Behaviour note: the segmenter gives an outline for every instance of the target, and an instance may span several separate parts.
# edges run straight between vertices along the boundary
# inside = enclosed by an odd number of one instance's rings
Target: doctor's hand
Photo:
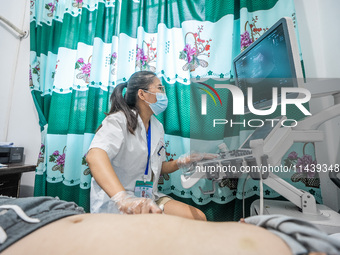
[[[122,214],[135,214],[156,213],[162,213],[162,211],[156,204],[153,200],[149,198],[137,197],[127,193],[126,191],[120,191],[110,199],[115,203]]]
[[[192,163],[197,162],[203,160],[208,160],[213,159],[219,156],[218,154],[206,153],[192,153],[190,154],[184,154],[180,156],[177,160],[177,164],[178,168],[189,168]]]

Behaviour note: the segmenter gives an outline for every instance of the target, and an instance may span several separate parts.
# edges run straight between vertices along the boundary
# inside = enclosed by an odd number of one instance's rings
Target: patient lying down
[[[218,223],[196,221],[174,216],[154,214],[134,215],[100,214],[84,214],[62,218],[39,229],[20,240],[5,250],[2,255],[17,254],[141,254],[260,254],[291,254],[290,250],[284,242],[278,237],[266,230],[252,225],[232,222]]]
[[[287,240],[261,227],[255,226],[257,219],[253,217],[244,219],[250,224],[235,222],[211,222],[197,221],[169,215],[159,214],[126,215],[110,214],[85,214],[82,208],[71,202],[67,202],[48,197],[39,197],[14,199],[0,196],[0,252],[5,255],[14,254],[139,254],[238,254],[259,254],[263,255],[270,254],[297,254]],[[260,219],[262,227],[267,222],[277,222],[277,218],[270,217],[266,220]]]

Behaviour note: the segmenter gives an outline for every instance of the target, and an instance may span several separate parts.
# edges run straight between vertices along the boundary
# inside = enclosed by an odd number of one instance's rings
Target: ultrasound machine
[[[238,178],[243,174],[240,170],[242,166],[281,166],[282,158],[295,142],[323,142],[325,133],[317,129],[321,124],[340,115],[340,87],[336,80],[327,79],[322,82],[308,83],[304,82],[293,22],[290,18],[282,18],[245,50],[236,57],[233,62],[236,84],[243,92],[247,98],[247,87],[253,87],[253,104],[256,109],[264,109],[272,106],[272,87],[296,87],[309,89],[312,97],[319,97],[331,94],[334,98],[334,105],[318,113],[298,121],[298,125],[282,128],[281,123],[287,118],[283,116],[278,116],[279,121],[273,122],[267,122],[253,132],[237,150],[229,151],[225,143],[219,146],[220,156],[212,160],[205,160],[193,163],[187,171],[181,175],[181,183],[184,188],[189,188],[196,184],[202,177],[213,181],[214,190],[207,192],[201,191],[206,194],[215,193],[215,182],[222,188],[227,178]],[[274,214],[282,214],[310,221],[321,229],[330,234],[340,232],[340,214],[324,205],[317,204],[313,195],[305,191],[298,189],[271,172],[251,171],[249,177],[260,181],[260,199],[253,202],[251,206],[251,215]],[[263,184],[265,184],[287,199],[289,201],[263,200]],[[233,171],[220,172],[214,171],[198,171],[204,169],[209,169],[209,166],[220,167],[228,167],[233,166]],[[340,189],[340,182],[335,173],[331,171],[330,178]],[[298,93],[292,93],[287,97],[292,98],[299,97]],[[245,112],[250,111],[245,105]],[[281,94],[279,93],[279,104]]]

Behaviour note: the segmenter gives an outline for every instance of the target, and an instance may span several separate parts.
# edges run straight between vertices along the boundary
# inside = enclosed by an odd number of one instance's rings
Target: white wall
[[[15,146],[24,146],[25,164],[36,164],[40,146],[40,130],[38,122],[38,118],[30,92],[29,85],[29,58],[30,46],[29,37],[20,39],[16,33],[2,22],[0,21],[0,111],[0,142],[14,142]],[[14,1],[8,0],[0,0],[0,15],[10,21],[21,30],[29,31],[29,18],[30,0],[18,0]],[[34,172],[23,174],[21,185],[34,187]],[[27,191],[33,194],[32,188]]]
[[[339,78],[339,89],[340,87],[340,52],[339,48],[340,36],[338,24],[339,22],[340,0],[294,0],[299,30],[301,48],[306,72],[307,82],[315,80],[311,78]],[[325,132],[325,141],[321,143],[316,143],[316,149],[317,159],[319,163],[334,164],[340,164],[340,117],[327,122],[319,128]],[[338,188],[332,183],[328,177],[328,173],[321,173],[321,187],[324,203],[328,206],[337,211],[340,209],[340,193]],[[321,99],[315,99],[311,101],[311,112],[315,113],[333,104],[333,97],[325,97]]]

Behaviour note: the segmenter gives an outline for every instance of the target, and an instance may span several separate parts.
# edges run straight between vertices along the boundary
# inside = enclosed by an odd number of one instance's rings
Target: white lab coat
[[[127,121],[123,112],[117,112],[108,116],[103,120],[102,125],[94,137],[89,149],[94,148],[99,148],[106,151],[110,159],[112,165],[119,179],[126,191],[133,194],[136,182],[136,180],[143,180],[145,170],[147,161],[148,152],[146,132],[142,119],[138,115],[138,123],[134,136],[127,130]],[[151,132],[151,146],[148,176],[147,181],[151,181],[151,171],[154,175],[153,183],[153,199],[154,201],[166,195],[158,192],[158,182],[161,171],[162,162],[166,160],[165,152],[164,136],[164,131],[163,126],[153,115],[150,120]],[[108,196],[95,181],[93,177],[91,182],[90,203],[90,207],[91,213],[119,213],[118,209]]]

